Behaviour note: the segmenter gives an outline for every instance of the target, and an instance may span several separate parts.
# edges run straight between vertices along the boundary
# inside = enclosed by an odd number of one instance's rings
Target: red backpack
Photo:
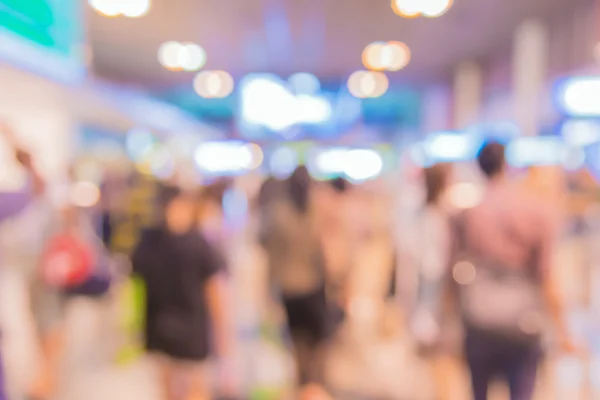
[[[66,288],[74,287],[83,283],[91,276],[95,262],[95,256],[91,247],[74,235],[62,233],[50,238],[46,245],[42,258],[41,271],[44,280],[47,284],[55,287]]]

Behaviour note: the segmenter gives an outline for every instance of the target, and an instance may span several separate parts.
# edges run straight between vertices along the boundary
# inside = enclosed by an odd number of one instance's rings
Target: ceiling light
[[[373,71],[398,71],[407,66],[411,58],[411,52],[407,45],[401,42],[394,41],[386,43],[380,42],[375,42],[368,45],[363,52],[362,57],[363,63],[366,68]]]
[[[182,69],[186,71],[196,71],[202,68],[206,64],[207,58],[205,50],[197,44],[190,43],[186,43],[181,46],[179,53],[179,63]]]
[[[161,45],[159,49],[158,56],[159,62],[166,68],[172,71],[196,71],[200,69],[206,64],[207,58],[205,50],[197,44],[191,43],[179,43],[172,40]]]
[[[144,16],[149,12],[151,5],[151,0],[89,0],[89,5],[99,13],[105,16],[110,17],[124,16],[131,18],[138,18]]]
[[[453,0],[428,0],[422,2],[421,11],[422,15],[428,18],[436,18],[441,16],[447,12],[452,6]]]
[[[388,71],[398,71],[406,67],[409,63],[411,59],[411,52],[408,46],[401,42],[394,41],[387,44],[384,50],[384,54],[382,54],[383,62],[385,64]]]
[[[415,18],[421,16],[429,18],[436,18],[441,16],[447,12],[451,7],[453,3],[453,0],[392,0],[392,8],[396,14],[405,18]]]
[[[414,18],[418,17],[421,13],[421,7],[420,0],[392,0],[392,8],[396,14],[405,18]]]
[[[357,71],[351,75],[348,81],[348,89],[352,95],[358,98],[373,98],[381,96],[387,92],[389,85],[389,81],[386,75],[380,72],[364,71]]]
[[[383,55],[386,44],[382,42],[375,42],[368,45],[363,52],[362,56],[363,64],[367,69],[377,71],[381,71],[386,69],[383,60]]]
[[[194,89],[199,96],[206,98],[223,98],[228,96],[233,92],[234,86],[234,81],[230,74],[224,71],[203,71],[197,75],[194,81]]]
[[[162,44],[159,49],[158,56],[159,62],[166,68],[170,70],[177,70],[181,69],[179,61],[179,55],[182,45],[177,42],[171,41]]]

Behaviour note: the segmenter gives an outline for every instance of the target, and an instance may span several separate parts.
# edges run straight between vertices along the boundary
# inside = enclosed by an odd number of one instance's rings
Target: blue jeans
[[[471,373],[472,387],[474,400],[487,400],[489,384],[498,377],[503,379],[508,383],[511,400],[531,400],[534,393],[538,366],[543,356],[539,342],[535,341],[531,343],[518,343],[485,333],[470,331],[467,335],[465,347],[467,362]]]

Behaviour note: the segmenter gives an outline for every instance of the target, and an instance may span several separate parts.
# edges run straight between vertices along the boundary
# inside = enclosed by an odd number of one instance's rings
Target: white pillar
[[[513,69],[513,85],[514,95],[515,117],[523,135],[532,136],[537,134],[542,100],[541,98],[546,80],[548,64],[548,49],[549,43],[547,30],[539,21],[531,20],[523,23],[517,30],[514,40]]]
[[[477,122],[480,111],[482,100],[483,73],[480,65],[474,62],[469,61],[459,65],[456,70],[454,80],[454,129],[462,129]]]

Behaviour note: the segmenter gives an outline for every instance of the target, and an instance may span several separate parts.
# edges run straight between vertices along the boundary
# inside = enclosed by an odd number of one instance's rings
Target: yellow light
[[[120,15],[131,18],[138,18],[147,14],[151,7],[151,0],[89,0],[89,5],[99,13],[108,17],[116,17]]]
[[[264,154],[260,146],[254,143],[249,143],[248,146],[252,154],[253,158],[253,162],[252,169],[256,169],[260,167],[262,164],[264,160]]]
[[[375,42],[367,46],[363,52],[362,57],[363,63],[366,68],[373,71],[398,71],[407,66],[411,58],[411,52],[407,45],[401,42],[394,41],[389,43]]]
[[[375,42],[368,45],[363,52],[362,57],[363,64],[367,69],[377,71],[383,70],[386,68],[382,63],[382,55],[384,51],[386,44],[381,42]]]
[[[196,71],[200,69],[205,65],[207,58],[205,50],[197,44],[191,43],[181,43],[170,41],[161,45],[159,49],[158,56],[159,62],[166,68],[172,71]]]
[[[419,2],[421,0],[392,0],[392,8],[395,13],[400,16],[406,18],[417,18],[421,13],[421,8]]]
[[[428,18],[436,18],[441,16],[447,12],[451,7],[453,3],[453,0],[429,0],[424,2],[423,2],[421,10],[422,15]]]
[[[348,88],[350,93],[357,98],[373,98],[381,96],[387,92],[389,85],[389,81],[386,75],[380,72],[364,71],[357,71],[351,75],[348,81]]]
[[[173,71],[181,70],[180,59],[179,55],[182,50],[182,45],[177,42],[171,41],[165,43],[160,46],[158,54],[158,58],[160,63],[166,68]]]
[[[374,87],[369,97],[374,98],[379,97],[385,94],[389,87],[389,81],[387,77],[384,73],[378,72],[371,72],[370,75],[373,79],[375,83]]]
[[[367,76],[369,72],[360,70],[355,72],[349,77],[348,82],[348,88],[350,93],[355,97],[360,98],[364,98],[368,97],[363,90],[363,86],[362,82],[365,76]]]
[[[398,71],[406,67],[409,63],[411,59],[411,52],[408,46],[401,42],[389,42],[386,47],[386,60],[385,58],[386,65],[386,69],[390,71]]]
[[[436,18],[441,16],[447,12],[451,7],[453,3],[453,0],[392,0],[391,5],[394,12],[398,15],[405,18],[415,18],[421,16],[429,18]]]
[[[194,81],[194,89],[199,96],[206,98],[223,98],[229,96],[232,92],[234,88],[234,81],[230,74],[224,71],[203,71],[197,75]]]

